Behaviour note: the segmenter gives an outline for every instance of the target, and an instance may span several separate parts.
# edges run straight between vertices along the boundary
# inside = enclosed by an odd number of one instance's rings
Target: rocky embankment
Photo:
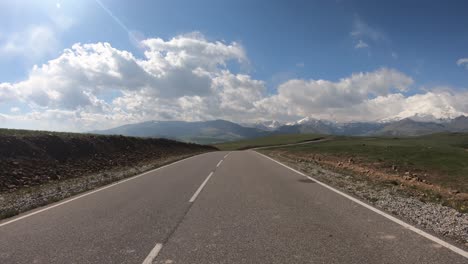
[[[195,154],[216,150],[210,146],[184,143],[165,139],[140,138],[117,136],[102,136],[83,134],[32,132],[18,135],[11,133],[0,134],[0,219],[55,201],[68,197],[74,194],[95,188],[111,182],[125,178]]]
[[[380,178],[372,177],[368,171],[361,173],[347,173],[343,170],[336,169],[343,166],[330,167],[327,163],[320,164],[321,160],[314,159],[289,153],[284,151],[274,150],[262,150],[261,152],[272,157],[321,181],[344,191],[361,199],[381,209],[418,226],[424,229],[438,234],[456,242],[463,247],[468,248],[468,213],[460,212],[453,208],[444,205],[439,201],[428,199],[427,192],[423,192],[408,183],[412,183],[416,181],[412,178],[406,183],[401,183],[397,181],[384,178]]]

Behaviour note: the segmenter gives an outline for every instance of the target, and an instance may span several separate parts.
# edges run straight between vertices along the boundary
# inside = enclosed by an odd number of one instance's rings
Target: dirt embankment
[[[193,144],[188,144],[165,139],[149,139],[115,136],[75,135],[77,134],[65,135],[42,134],[29,136],[15,136],[7,135],[0,136],[0,192],[8,192],[53,181],[64,180],[118,168],[133,167],[145,163],[169,157],[214,150],[212,147]]]
[[[184,143],[165,139],[138,138],[118,136],[108,136],[80,134],[34,132],[26,135],[0,134],[0,218],[8,217],[30,209],[63,199],[72,195],[98,187],[163,165],[184,158],[200,153],[217,150],[215,147]]]

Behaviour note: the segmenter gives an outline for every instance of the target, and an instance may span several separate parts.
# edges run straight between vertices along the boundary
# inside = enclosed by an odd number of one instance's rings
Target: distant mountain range
[[[274,131],[284,124],[280,122],[272,120],[273,121],[261,121],[254,123],[241,123],[242,126],[255,128],[266,131]]]
[[[204,144],[209,144],[265,136],[275,134],[296,134],[313,133],[337,135],[362,136],[368,136],[372,135],[381,136],[415,136],[443,132],[468,132],[468,117],[464,116],[460,116],[452,119],[436,119],[425,116],[422,118],[420,116],[413,118],[407,118],[394,121],[372,122],[356,122],[342,123],[325,120],[320,120],[308,117],[294,122],[285,124],[277,121],[270,121],[245,124],[240,125],[235,123],[223,120],[201,121],[196,122],[176,121],[151,121],[140,123],[125,125],[106,130],[91,131],[91,133],[102,134],[119,134],[128,136],[147,137],[162,137]],[[432,121],[419,121],[422,119]]]
[[[433,121],[417,121],[422,116],[417,116],[416,120],[412,118],[407,118],[395,121],[377,122],[358,122],[340,123],[331,121],[308,118],[302,119],[296,122],[281,126],[275,130],[278,133],[286,134],[293,133],[316,133],[338,135],[363,136],[375,135],[386,136],[415,136],[443,132],[468,132],[468,117],[464,116],[460,116],[453,119],[429,119]],[[430,118],[426,116],[426,120]]]
[[[214,120],[210,121],[189,122],[183,121],[151,121],[133,124],[129,124],[106,130],[91,131],[91,133],[102,134],[113,134],[129,136],[144,137],[161,137],[190,142],[194,142],[202,144],[211,144],[221,142],[231,141],[249,138],[259,137],[269,135],[268,131],[253,127],[247,127],[231,122],[223,120]]]

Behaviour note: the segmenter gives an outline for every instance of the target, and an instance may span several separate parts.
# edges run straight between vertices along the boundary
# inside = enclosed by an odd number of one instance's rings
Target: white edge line
[[[220,160],[216,166],[217,167],[221,166],[220,165],[223,161],[224,160]]]
[[[51,209],[73,201],[95,193],[112,187],[138,178],[166,167],[174,165],[178,163],[195,157],[201,155],[201,154],[193,156],[171,163],[158,168],[124,179],[116,182],[97,189],[92,190],[80,195],[73,197],[61,202],[48,206],[44,208],[10,220],[3,223],[0,223],[0,227],[4,226],[9,224],[29,217]]]
[[[227,153],[223,158],[223,159],[227,159],[226,158],[231,152]]]
[[[159,243],[157,243],[154,248],[153,248],[145,259],[142,264],[151,264],[155,258],[156,258],[163,246],[163,244]]]
[[[338,194],[343,196],[356,203],[396,223],[440,245],[468,259],[468,252],[444,241],[422,230],[403,221],[384,212],[361,201],[332,187],[318,180],[288,166],[276,160],[258,152],[256,153],[277,163],[293,171],[314,181],[324,187]]]
[[[200,186],[194,194],[189,201],[191,203],[193,203],[196,199],[197,197],[204,187],[213,174],[213,172],[211,172]]]

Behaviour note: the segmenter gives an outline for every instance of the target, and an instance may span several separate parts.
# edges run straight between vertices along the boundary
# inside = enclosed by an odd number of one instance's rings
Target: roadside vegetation
[[[416,137],[362,137],[328,136],[323,140],[308,143],[285,146],[273,146],[256,150],[307,174],[320,181],[324,182],[420,227],[429,230],[456,242],[468,248],[468,133],[441,133]],[[298,135],[290,135],[287,140],[294,141],[293,137]],[[254,141],[248,145],[256,145]]]
[[[350,172],[361,175],[366,175],[371,181],[394,185],[402,185],[419,196],[423,200],[441,203],[452,207],[462,212],[468,212],[468,133],[440,133],[415,137],[360,137],[338,136],[326,136],[318,134],[298,134],[278,135],[214,145],[222,150],[238,150],[269,146],[258,150],[263,153],[292,161],[318,164],[336,171]],[[280,146],[282,145],[307,142],[313,141],[309,144],[300,144],[289,146]]]
[[[349,163],[348,161],[366,163],[380,169],[386,169],[412,177],[416,176],[421,179],[449,188],[455,189],[461,192],[468,192],[468,134],[436,134],[432,135],[410,138],[389,138],[367,137],[363,138],[349,137],[336,137],[332,140],[310,144],[284,147],[282,150],[287,151],[293,154],[315,154],[320,155],[321,159],[325,159],[329,156],[338,158],[344,162]]]
[[[325,138],[325,135],[315,134],[286,134],[282,135],[275,135],[245,140],[236,141],[223,143],[214,145],[216,147],[221,150],[240,150],[261,147],[273,146],[290,144],[307,142],[310,141],[314,141]]]
[[[291,161],[317,164],[336,171],[350,172],[361,175],[365,175],[370,180],[377,184],[388,184],[392,186],[399,186],[427,201],[436,202],[450,206],[462,212],[468,212],[468,133],[442,133],[417,137],[334,137],[327,140],[308,144],[269,148],[260,151],[266,154]]]

